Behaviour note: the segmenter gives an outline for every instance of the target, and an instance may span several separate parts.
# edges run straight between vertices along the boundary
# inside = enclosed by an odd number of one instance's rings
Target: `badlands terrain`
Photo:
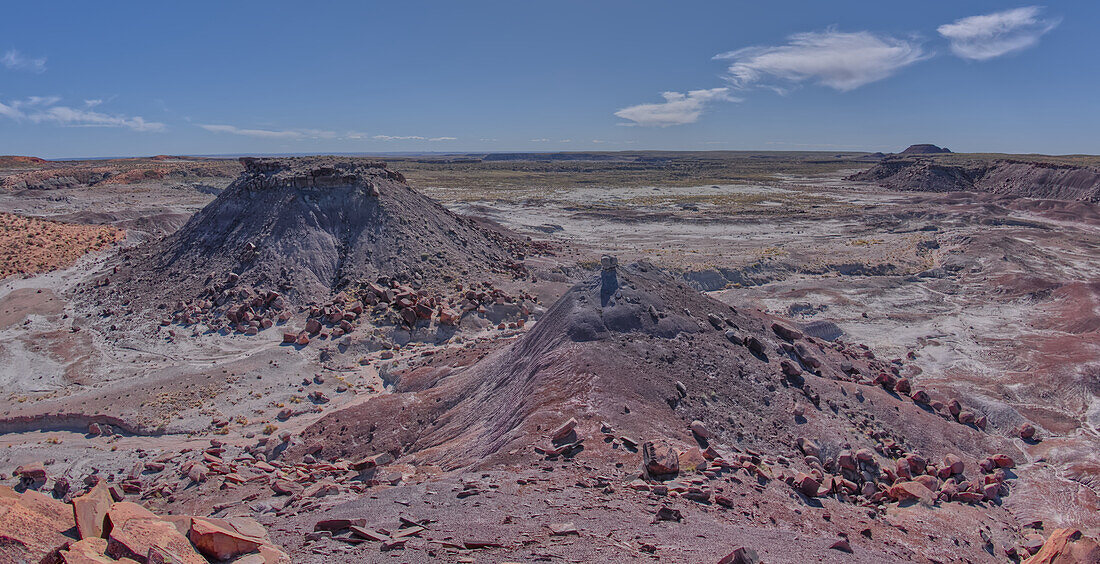
[[[689,152],[428,155],[391,157],[153,158],[75,161],[0,156],[0,551],[0,562],[738,562],[1100,562],[1100,212],[1100,157],[957,154],[920,144],[898,154]]]

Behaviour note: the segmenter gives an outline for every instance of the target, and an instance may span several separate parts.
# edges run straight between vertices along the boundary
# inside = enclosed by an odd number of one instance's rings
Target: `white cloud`
[[[1060,19],[1044,20],[1039,17],[1042,8],[1037,6],[1028,6],[984,15],[973,16],[960,19],[950,24],[941,25],[937,30],[944,38],[949,39],[952,52],[962,58],[983,61],[1028,48],[1037,44],[1041,36],[1050,31],[1060,23]]]
[[[812,80],[840,91],[848,91],[888,77],[901,68],[927,58],[919,42],[874,34],[866,31],[850,33],[831,30],[791,35],[787,44],[776,46],[754,46],[718,55],[714,58],[732,60],[728,68],[727,80],[737,88],[745,88],[755,85],[766,86],[782,93],[788,90],[790,85]]]
[[[26,70],[37,73],[43,73],[46,69],[46,58],[28,58],[17,50],[11,48],[0,57],[0,64],[11,70]]]
[[[110,114],[58,105],[61,98],[33,96],[23,100],[12,101],[6,104],[0,102],[0,115],[17,121],[28,121],[34,123],[51,123],[62,126],[73,127],[123,127],[138,131],[161,131],[165,129],[164,123],[146,121],[142,116],[130,116]]]
[[[457,140],[457,138],[455,137],[434,137],[429,139],[429,141],[450,141]]]
[[[714,89],[696,90],[690,91],[685,94],[677,92],[664,92],[662,95],[666,101],[659,103],[634,105],[616,111],[615,115],[634,123],[624,123],[624,125],[633,125],[665,127],[675,125],[681,125],[696,122],[707,104],[714,101],[741,101],[728,95],[729,88],[712,88]]]
[[[342,137],[337,133],[329,130],[310,129],[273,130],[263,129],[241,128],[232,125],[216,124],[202,124],[198,126],[213,133],[223,133],[269,139],[337,139]],[[351,132],[344,137],[356,139],[361,138],[363,134]]]
[[[528,141],[532,142],[541,143],[548,142],[551,140],[547,138],[533,138]]]
[[[92,108],[100,105],[104,102],[102,99],[90,99],[88,100],[84,100],[85,106],[88,108]]]
[[[379,135],[374,135],[373,138],[375,139],[388,141],[395,140],[425,140],[426,138],[422,136],[401,136]]]

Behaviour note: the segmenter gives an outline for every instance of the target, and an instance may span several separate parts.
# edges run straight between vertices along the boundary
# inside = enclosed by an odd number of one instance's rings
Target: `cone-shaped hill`
[[[469,367],[424,369],[398,374],[393,392],[333,413],[304,430],[301,444],[288,451],[334,459],[355,459],[385,452],[408,461],[457,468],[517,463],[537,453],[576,457],[594,465],[618,463],[638,469],[641,458],[633,449],[652,439],[688,448],[707,436],[728,457],[751,452],[758,465],[793,460],[782,472],[816,474],[818,482],[844,477],[851,496],[872,496],[893,485],[899,460],[918,457],[932,468],[950,453],[978,473],[977,461],[996,452],[1015,452],[1011,446],[981,431],[965,405],[942,403],[901,376],[912,368],[878,359],[863,347],[804,336],[791,326],[759,312],[736,310],[697,292],[648,264],[613,267],[569,290],[521,340]],[[854,457],[860,450],[876,473],[861,473]],[[572,433],[551,431],[574,417],[578,421]],[[704,426],[696,434],[689,429],[696,420]]]
[[[307,158],[242,158],[245,173],[174,234],[125,253],[113,279],[134,302],[187,300],[225,290],[228,285],[278,292],[293,302],[319,301],[351,285],[384,277],[427,288],[459,280],[521,276],[523,269],[512,254],[520,249],[516,241],[476,221],[461,217],[409,187],[400,173],[387,169],[383,163],[351,158],[315,157]]]

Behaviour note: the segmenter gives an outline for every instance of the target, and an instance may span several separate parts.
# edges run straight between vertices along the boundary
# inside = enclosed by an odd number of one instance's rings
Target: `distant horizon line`
[[[380,156],[403,157],[428,156],[479,156],[521,154],[528,155],[596,154],[685,153],[749,153],[753,154],[770,153],[821,153],[859,155],[872,155],[876,154],[897,155],[902,152],[892,152],[847,149],[843,150],[817,149],[786,150],[768,149],[705,149],[701,150],[681,149],[621,149],[614,150],[539,151],[535,150],[450,151],[417,151],[341,152],[265,152],[239,153],[161,153],[145,155],[86,156],[76,157],[56,157],[48,158],[31,155],[0,155],[0,157],[16,157],[39,158],[48,161],[62,162],[67,161],[132,159],[152,158],[160,156],[167,157],[230,159],[246,157],[288,157],[333,156],[363,157]],[[1081,156],[1092,157],[1100,155],[1085,153],[1050,154],[1044,153],[963,152],[937,153],[940,154],[983,154],[990,155],[994,154],[1028,156],[1063,157],[1072,157]]]

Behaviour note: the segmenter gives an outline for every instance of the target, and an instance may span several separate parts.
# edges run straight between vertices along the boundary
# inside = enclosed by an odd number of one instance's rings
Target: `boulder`
[[[1017,431],[1019,435],[1022,439],[1029,440],[1033,438],[1035,434],[1036,430],[1032,424],[1025,422],[1018,427]]]
[[[681,471],[700,471],[706,469],[708,465],[707,461],[698,447],[693,447],[683,452],[679,453],[678,458],[678,466]]]
[[[40,462],[27,463],[16,468],[14,475],[20,479],[20,483],[25,487],[36,489],[44,485],[47,479],[47,474],[43,464]]]
[[[679,473],[679,466],[678,455],[675,449],[663,441],[646,441],[642,446],[643,460],[643,464],[648,473],[652,475],[673,475]]]
[[[85,494],[72,499],[73,510],[78,531],[82,539],[93,537],[103,537],[107,524],[107,516],[112,504],[112,499],[105,482],[100,481]]]
[[[772,324],[771,328],[776,335],[788,341],[794,341],[802,339],[803,337],[802,333],[777,322]]]
[[[188,537],[197,549],[204,555],[219,560],[226,560],[258,550],[263,543],[261,538],[243,535],[232,526],[224,526],[216,521],[196,517],[192,519],[192,524]]]
[[[65,564],[105,564],[118,563],[118,561],[105,555],[108,542],[105,538],[92,537],[83,539],[70,545],[68,549],[60,552],[62,560]]]
[[[132,517],[113,527],[108,540],[107,555],[117,559],[130,558],[140,561],[146,561],[150,552],[163,552],[170,556],[172,562],[178,564],[208,564],[207,560],[194,550],[190,541],[180,533],[172,523],[158,518]]]
[[[691,431],[698,437],[705,440],[709,439],[713,436],[701,420],[694,420],[690,425]]]
[[[72,509],[69,505],[35,491],[18,493],[6,486],[0,486],[0,560],[16,562],[51,562],[58,550],[64,549],[77,539],[67,534],[75,525]]]
[[[571,418],[552,431],[549,436],[551,441],[559,441],[563,440],[573,433],[576,426],[577,426],[578,422],[575,418]]]
[[[943,467],[949,471],[951,475],[963,474],[965,467],[965,463],[957,456],[953,454],[947,454],[944,458]]]
[[[887,491],[887,496],[891,499],[898,501],[916,500],[926,504],[931,505],[935,498],[934,492],[918,481],[904,481],[891,486]]]
[[[1078,529],[1067,528],[1055,530],[1043,545],[1041,549],[1030,558],[1023,562],[1023,564],[1075,564],[1079,563],[1090,564],[1100,563],[1100,544],[1096,539],[1086,536]]]

